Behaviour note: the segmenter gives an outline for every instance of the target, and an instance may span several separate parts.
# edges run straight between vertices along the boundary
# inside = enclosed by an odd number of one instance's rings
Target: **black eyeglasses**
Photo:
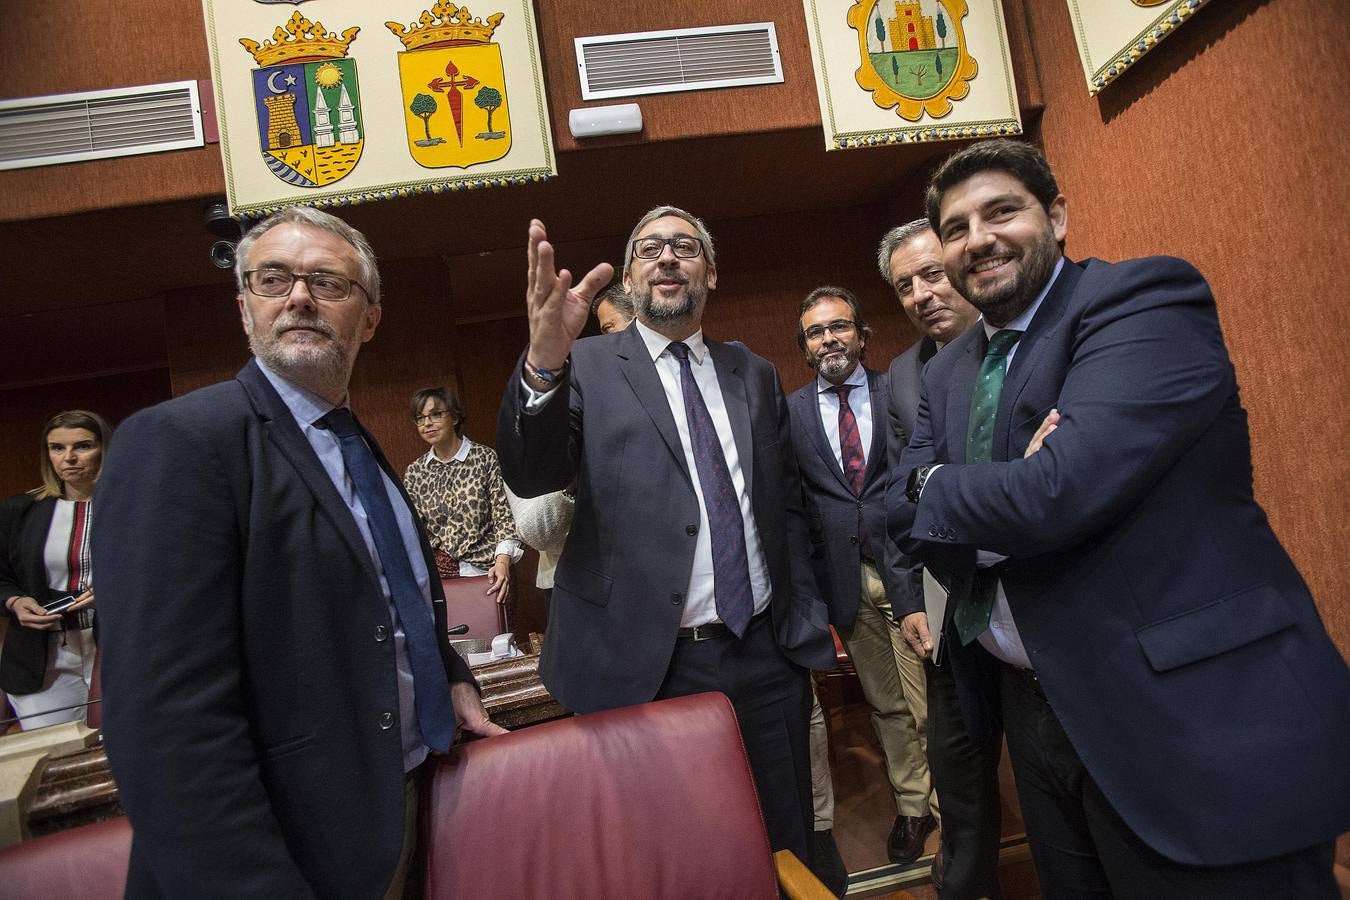
[[[666,238],[652,236],[636,239],[631,246],[634,257],[647,260],[660,258],[665,246],[669,245],[676,257],[684,259],[697,258],[702,254],[703,248],[701,240],[697,238],[685,236]]]
[[[804,336],[808,342],[814,342],[822,339],[827,332],[835,336],[845,336],[856,328],[854,321],[840,319],[821,325],[814,325],[804,331]]]
[[[364,286],[344,276],[326,272],[296,273],[274,267],[245,271],[246,287],[257,296],[272,299],[286,298],[290,295],[297,280],[303,280],[312,298],[328,301],[342,301],[350,298],[353,287],[359,287],[365,292]]]

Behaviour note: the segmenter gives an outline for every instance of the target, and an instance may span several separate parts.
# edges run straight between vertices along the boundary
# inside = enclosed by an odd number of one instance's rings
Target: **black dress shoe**
[[[936,822],[931,813],[920,817],[906,816],[897,816],[887,842],[887,850],[889,858],[893,863],[904,865],[911,863],[921,855],[926,839],[936,826]]]
[[[814,831],[813,860],[812,871],[826,888],[836,897],[842,898],[847,890],[849,876],[830,830]]]

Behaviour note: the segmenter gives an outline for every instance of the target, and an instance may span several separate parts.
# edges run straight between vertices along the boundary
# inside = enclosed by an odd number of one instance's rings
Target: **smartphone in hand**
[[[42,604],[44,610],[48,615],[62,613],[76,602],[76,595],[71,594],[48,601]]]

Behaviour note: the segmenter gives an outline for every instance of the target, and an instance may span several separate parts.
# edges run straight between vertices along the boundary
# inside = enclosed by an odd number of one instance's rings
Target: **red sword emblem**
[[[462,91],[474,89],[480,83],[476,78],[466,75],[460,78],[460,71],[451,60],[445,70],[448,80],[438,77],[428,83],[428,88],[433,91],[444,93],[449,104],[460,146],[463,147],[462,110]]]

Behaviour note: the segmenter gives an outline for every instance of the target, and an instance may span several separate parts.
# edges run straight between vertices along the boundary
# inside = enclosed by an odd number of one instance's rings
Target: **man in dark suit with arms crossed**
[[[382,314],[376,261],[364,237],[337,218],[312,209],[294,206],[256,226],[238,246],[238,309],[255,358],[235,378],[139,412],[122,425],[97,489],[99,526],[92,541],[99,581],[106,740],[120,798],[134,829],[127,893],[132,897],[400,897],[415,834],[414,774],[430,750],[446,750],[457,726],[485,735],[503,731],[488,721],[469,670],[447,644],[445,603],[428,546],[405,493],[375,444],[346,409],[348,380],[360,346],[373,336]]]
[[[1350,823],[1350,675],[1322,625],[1308,590],[1253,499],[1247,422],[1208,286],[1192,266],[1174,258],[1075,263],[1062,258],[1068,206],[1040,152],[1021,142],[996,140],[970,146],[946,161],[932,178],[927,203],[949,277],[985,319],[929,362],[916,430],[888,496],[892,528],[952,589],[944,637],[963,694],[996,688],[1033,855],[1045,896],[1250,897],[1335,897],[1331,843]]]
[[[739,344],[704,339],[700,319],[718,274],[711,237],[699,219],[674,207],[656,207],[641,219],[628,242],[624,280],[637,308],[637,320],[625,331],[579,340],[593,296],[611,277],[610,265],[597,265],[573,288],[569,271],[558,271],[542,222],[529,226],[527,303],[531,343],[506,388],[499,421],[497,447],[507,485],[520,496],[537,496],[576,483],[576,515],[557,568],[540,671],[545,684],[564,707],[584,712],[709,690],[723,690],[735,706],[774,849],[788,848],[809,863],[812,813],[807,728],[809,697],[807,669],[834,665],[826,608],[814,583],[784,400],[774,367]]]

